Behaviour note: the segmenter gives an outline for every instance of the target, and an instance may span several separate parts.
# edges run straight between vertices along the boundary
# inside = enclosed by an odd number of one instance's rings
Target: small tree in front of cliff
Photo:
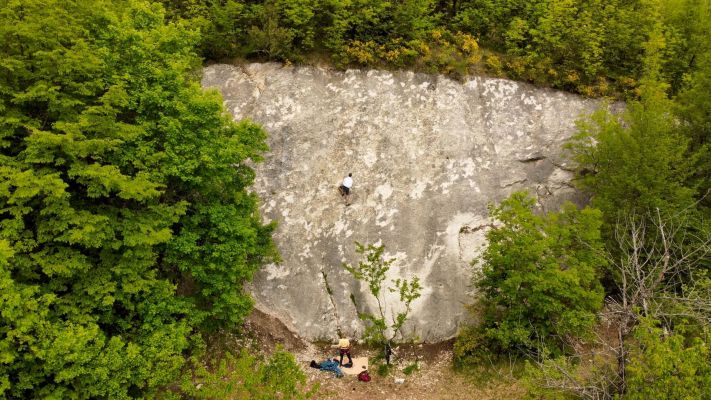
[[[482,271],[473,282],[481,295],[479,305],[481,322],[478,327],[470,328],[461,334],[455,346],[455,358],[459,364],[476,363],[489,354],[545,355],[549,352],[556,355],[566,352],[567,339],[587,336],[596,321],[596,314],[603,305],[604,292],[599,280],[600,272],[606,263],[600,231],[602,220],[600,211],[588,208],[580,210],[571,203],[564,204],[560,211],[542,215],[534,213],[535,200],[525,192],[517,192],[490,209],[491,217],[499,223],[487,233],[488,246],[482,255]]]
[[[384,259],[383,255],[385,246],[366,245],[356,242],[356,251],[363,259],[357,265],[353,266],[343,263],[343,267],[358,280],[367,283],[371,294],[375,298],[377,305],[377,313],[358,312],[359,318],[367,323],[363,339],[368,343],[383,346],[385,359],[388,366],[391,346],[397,338],[404,339],[403,327],[411,311],[412,302],[420,297],[421,287],[418,276],[410,279],[394,279],[390,281],[392,285],[385,289],[392,293],[398,293],[401,312],[391,315],[390,319],[386,318],[386,304],[382,296],[387,273],[391,266],[396,260],[395,258]],[[351,294],[351,299],[358,310],[354,296]]]

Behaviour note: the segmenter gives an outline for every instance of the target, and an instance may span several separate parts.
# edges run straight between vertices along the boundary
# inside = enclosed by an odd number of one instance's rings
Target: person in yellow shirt
[[[351,356],[351,345],[349,339],[345,338],[340,338],[338,344],[340,358],[339,362],[339,366],[343,366],[343,358],[345,354],[348,358],[348,363],[352,366],[353,362]]]

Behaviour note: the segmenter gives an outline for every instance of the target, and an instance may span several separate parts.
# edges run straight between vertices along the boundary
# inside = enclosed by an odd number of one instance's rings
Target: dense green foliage
[[[665,332],[655,325],[654,321],[646,320],[635,330],[635,353],[630,357],[631,361],[627,368],[627,392],[625,399],[633,400],[654,399],[711,399],[711,394],[708,389],[711,385],[711,351],[707,343],[698,337],[689,339],[681,334],[673,332]]]
[[[235,124],[224,113],[218,93],[204,93],[192,75],[199,61],[192,51],[199,35],[182,25],[165,24],[161,6],[140,1],[68,1],[6,0],[0,9],[0,247],[0,398],[120,398],[148,396],[175,379],[200,328],[231,327],[248,315],[252,301],[240,288],[260,265],[275,254],[270,240],[271,227],[262,225],[256,211],[257,197],[244,191],[255,175],[243,162],[248,159],[259,161],[266,148],[264,131],[249,122]]]
[[[578,169],[577,185],[592,195],[592,204],[603,211],[609,225],[621,216],[636,211],[647,212],[652,210],[673,211],[684,209],[692,205],[697,194],[696,183],[692,180],[700,153],[693,150],[691,137],[680,128],[679,117],[675,112],[675,103],[667,95],[669,84],[662,74],[665,42],[661,32],[655,31],[645,45],[644,58],[639,100],[629,102],[622,118],[603,108],[579,123],[579,130],[568,145]],[[697,100],[691,99],[686,110],[691,116]],[[685,87],[682,96],[690,96]],[[698,86],[691,86],[691,90],[699,90]],[[703,83],[703,77],[698,82]]]
[[[500,224],[486,233],[489,244],[482,257],[482,276],[473,282],[481,292],[481,321],[479,326],[461,336],[456,347],[456,356],[461,362],[484,351],[523,353],[531,350],[558,353],[563,349],[565,337],[585,335],[594,324],[596,312],[602,307],[603,291],[599,281],[599,273],[606,260],[599,255],[602,245],[600,234],[601,216],[600,211],[587,208],[580,211],[571,203],[564,205],[560,212],[538,215],[533,212],[535,201],[523,192],[518,192],[491,209],[491,217]]]
[[[683,77],[695,64],[695,59],[709,44],[706,36],[711,10],[707,0],[595,1],[586,0],[544,1],[508,0],[502,2],[487,0],[475,0],[462,3],[456,27],[481,34],[482,43],[514,57],[507,63],[506,70],[514,77],[551,83],[559,87],[592,95],[609,93],[608,85],[617,86],[617,90],[628,91],[634,89],[643,72],[644,45],[657,32],[665,43],[663,51],[663,74],[674,83],[674,90],[678,89]]]
[[[706,194],[711,192],[711,174],[707,173],[711,170],[711,96],[707,95],[711,92],[711,49],[699,57],[699,69],[688,77],[685,88],[675,99],[674,109],[676,117],[681,122],[679,129],[685,137],[689,138],[689,154],[695,158],[695,168],[689,185],[697,188],[700,197],[706,195],[701,204],[707,209],[711,209],[711,198]]]
[[[278,348],[275,353],[263,362],[244,351],[237,357],[227,353],[210,372],[198,359],[192,360],[192,370],[184,376],[180,389],[181,394],[193,399],[271,400],[276,399],[293,400],[309,399],[319,386],[314,386],[306,391],[306,376],[297,363],[293,355]]]
[[[711,398],[708,388],[711,384],[711,366],[709,362],[711,355],[708,345],[702,338],[662,329],[657,326],[659,322],[652,319],[644,319],[634,332],[634,337],[629,342],[630,351],[629,362],[624,371],[625,390],[620,393],[618,385],[623,380],[615,376],[616,363],[605,360],[606,354],[604,348],[581,357],[547,359],[536,367],[528,362],[525,381],[532,398],[559,399],[587,398],[637,400],[658,399],[707,399]]]
[[[568,145],[577,168],[577,186],[590,195],[592,203],[603,212],[606,254],[610,262],[610,274],[607,278],[608,302],[606,313],[616,331],[614,339],[597,336],[593,351],[541,362],[529,371],[533,393],[549,398],[664,398],[673,399],[706,398],[710,379],[708,342],[710,286],[708,278],[711,237],[708,226],[709,206],[709,135],[711,131],[711,111],[708,94],[711,89],[711,73],[707,61],[710,57],[708,29],[699,31],[694,22],[709,15],[708,3],[696,4],[696,13],[685,14],[671,11],[673,18],[690,18],[689,42],[674,42],[660,24],[651,31],[644,45],[638,101],[629,102],[622,116],[602,109],[580,123],[578,132]],[[681,74],[682,64],[666,58],[670,47],[691,49],[693,42],[699,68],[689,75]]]
[[[711,6],[708,0],[636,0],[632,1],[550,0],[451,0],[447,1],[419,0],[389,1],[383,0],[161,0],[174,18],[188,18],[205,33],[201,46],[206,58],[250,57],[299,61],[310,55],[323,54],[337,65],[412,67],[431,72],[439,71],[458,75],[480,71],[549,85],[590,95],[609,95],[636,96],[636,89],[643,72],[644,45],[650,40],[661,40],[664,44],[662,51],[662,73],[674,93],[681,88],[687,74],[700,65],[699,56],[709,49],[708,28],[711,23]],[[478,42],[484,45],[487,51],[480,52]]]
[[[617,217],[635,210],[653,210],[657,208],[670,211],[686,207],[693,203],[696,191],[687,185],[694,168],[693,158],[688,155],[689,139],[676,129],[672,110],[673,104],[661,91],[645,93],[640,101],[630,102],[624,115],[621,119],[606,109],[597,110],[589,119],[580,122],[578,133],[569,144],[579,169],[578,186],[592,195],[592,205],[602,210],[612,224]]]

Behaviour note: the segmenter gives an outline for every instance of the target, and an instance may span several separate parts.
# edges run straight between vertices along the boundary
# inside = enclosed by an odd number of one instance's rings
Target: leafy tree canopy
[[[477,354],[481,345],[498,353],[502,351],[523,352],[546,348],[554,352],[561,352],[565,337],[585,336],[596,319],[595,313],[602,307],[603,291],[599,281],[600,270],[606,261],[601,255],[602,243],[600,233],[601,211],[588,208],[579,211],[572,203],[565,204],[560,212],[538,215],[533,210],[536,201],[523,192],[516,192],[491,210],[491,216],[499,224],[486,234],[489,244],[482,257],[482,277],[474,282],[481,292],[482,321],[474,334],[473,344],[464,342],[473,338],[463,337],[457,349],[458,357]]]
[[[706,340],[701,337],[695,337],[689,340],[682,334],[678,332],[666,332],[658,326],[658,321],[648,319],[643,321],[641,325],[636,328],[633,353],[630,357],[631,361],[626,370],[627,392],[623,399],[636,400],[657,398],[670,399],[706,399],[710,397],[708,390],[711,385],[711,365],[708,361],[711,357],[711,351]]]
[[[244,160],[258,160],[266,147],[264,130],[249,122],[233,123],[223,110],[218,93],[202,91],[192,72],[200,63],[192,51],[200,36],[183,24],[165,24],[161,6],[141,1],[9,0],[0,8],[0,310],[0,398],[125,398],[151,395],[157,388],[174,380],[183,362],[183,353],[191,348],[191,335],[200,328],[235,325],[250,311],[251,300],[240,287],[264,261],[275,255],[270,238],[272,227],[262,225],[256,211],[257,198],[245,191],[255,175]]]
[[[691,205],[697,190],[686,185],[693,172],[694,157],[689,157],[689,140],[676,129],[674,116],[671,112],[673,104],[659,88],[650,85],[640,101],[631,102],[621,119],[603,107],[578,124],[579,131],[571,140],[569,147],[579,168],[577,183],[579,187],[592,195],[592,204],[603,212],[608,221],[612,223],[619,216],[634,210],[676,210]]]
[[[645,43],[657,33],[666,43],[661,55],[662,76],[670,83],[669,92],[676,93],[683,88],[687,75],[701,67],[699,56],[709,49],[708,27],[711,23],[711,3],[707,0],[444,0],[252,0],[161,0],[173,19],[187,18],[205,33],[200,44],[204,57],[215,60],[238,57],[279,60],[301,61],[310,56],[327,57],[340,67],[354,64],[379,67],[413,68],[456,75],[485,72],[538,83],[593,96],[613,96],[635,98],[644,71]],[[478,51],[480,41],[484,51]]]

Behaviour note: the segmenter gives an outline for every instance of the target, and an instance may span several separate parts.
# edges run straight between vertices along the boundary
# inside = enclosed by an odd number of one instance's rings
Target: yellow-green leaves
[[[636,329],[632,352],[626,371],[627,387],[627,393],[624,398],[631,400],[639,400],[655,398],[664,399],[709,399],[708,389],[711,385],[711,349],[707,343],[708,334],[689,339],[679,332],[666,332],[657,326],[659,321],[645,319]]]

